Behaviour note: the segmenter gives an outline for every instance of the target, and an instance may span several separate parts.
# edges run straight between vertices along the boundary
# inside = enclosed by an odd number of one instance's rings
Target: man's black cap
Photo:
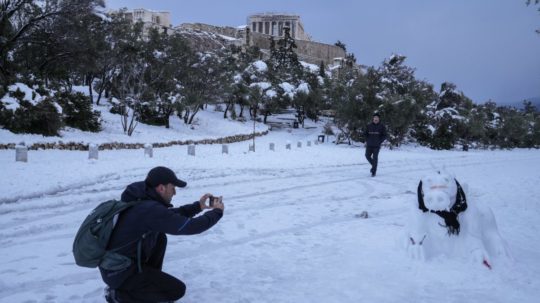
[[[153,188],[161,184],[165,185],[170,183],[178,187],[186,187],[187,183],[177,178],[174,172],[170,169],[162,166],[158,166],[150,170],[144,182],[149,186]]]
[[[380,114],[377,112],[373,114],[373,117],[379,117],[380,119]]]

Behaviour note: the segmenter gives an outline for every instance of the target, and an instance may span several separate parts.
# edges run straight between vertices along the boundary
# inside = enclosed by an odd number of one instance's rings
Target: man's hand
[[[201,210],[208,209],[212,209],[217,208],[222,210],[223,212],[224,208],[224,205],[222,201],[223,197],[222,196],[218,197],[216,197],[209,193],[205,193],[200,199],[199,201],[201,209]],[[207,205],[206,202],[210,197],[214,197],[214,202],[212,206]]]
[[[207,209],[210,208],[206,203],[206,201],[213,195],[209,193],[206,193],[201,197],[199,201],[201,210]]]
[[[212,208],[222,209],[220,210],[224,211],[224,206],[223,201],[222,203],[223,197],[221,196],[218,197],[216,197],[216,199],[213,204],[213,206]]]

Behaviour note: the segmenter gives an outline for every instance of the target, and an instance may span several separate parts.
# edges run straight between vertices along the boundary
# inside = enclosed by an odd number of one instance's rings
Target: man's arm
[[[380,140],[380,144],[381,144],[387,139],[387,135],[385,126],[384,125],[380,125],[382,126],[381,129]]]
[[[173,210],[183,216],[190,217],[190,218],[196,215],[202,211],[204,209],[210,208],[206,205],[206,201],[213,195],[209,193],[206,193],[197,201],[191,204],[187,204],[178,208],[173,208]]]
[[[364,128],[363,136],[364,134],[364,141],[365,139],[364,143],[367,144],[369,133],[369,125],[365,125],[367,126]]]
[[[153,217],[149,223],[151,230],[176,235],[190,235],[202,233],[210,228],[218,222],[221,218],[223,216],[224,206],[222,202],[222,197],[219,197],[212,207],[207,206],[205,202],[210,195],[211,194],[206,194],[201,197],[200,201],[177,209],[168,209],[163,207],[156,209]],[[194,218],[183,215],[179,212],[201,212],[202,209],[209,209],[212,208],[212,210],[208,211],[202,215]]]
[[[173,208],[172,210],[177,213],[183,216],[191,218],[200,213],[202,210],[199,200],[191,204],[187,204],[183,206],[177,208]]]
[[[210,228],[218,222],[223,215],[223,210],[217,208],[207,212],[195,218],[187,217],[179,214],[179,213],[167,208],[162,207],[154,210],[149,216],[153,216],[148,221],[148,226],[150,230],[175,235],[190,235],[202,233]]]

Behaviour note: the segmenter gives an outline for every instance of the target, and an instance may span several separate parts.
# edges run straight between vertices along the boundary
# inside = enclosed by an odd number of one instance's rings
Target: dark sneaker
[[[115,290],[107,286],[104,291],[105,298],[106,302],[111,303],[119,303],[121,302],[116,299],[116,294]]]
[[[376,172],[374,171],[372,171],[371,174],[372,177],[375,177],[376,176]]]

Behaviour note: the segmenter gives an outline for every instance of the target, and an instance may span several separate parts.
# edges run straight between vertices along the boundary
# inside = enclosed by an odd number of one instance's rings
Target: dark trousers
[[[185,284],[178,279],[168,274],[161,271],[167,243],[167,239],[165,234],[160,234],[152,254],[148,260],[142,264],[142,273],[138,273],[128,278],[116,291],[117,297],[120,302],[151,302],[174,301],[179,299],[184,296],[186,288]]]
[[[365,156],[368,161],[371,165],[372,166],[371,171],[372,173],[376,173],[378,161],[378,156],[380,148],[381,147],[366,147]]]

